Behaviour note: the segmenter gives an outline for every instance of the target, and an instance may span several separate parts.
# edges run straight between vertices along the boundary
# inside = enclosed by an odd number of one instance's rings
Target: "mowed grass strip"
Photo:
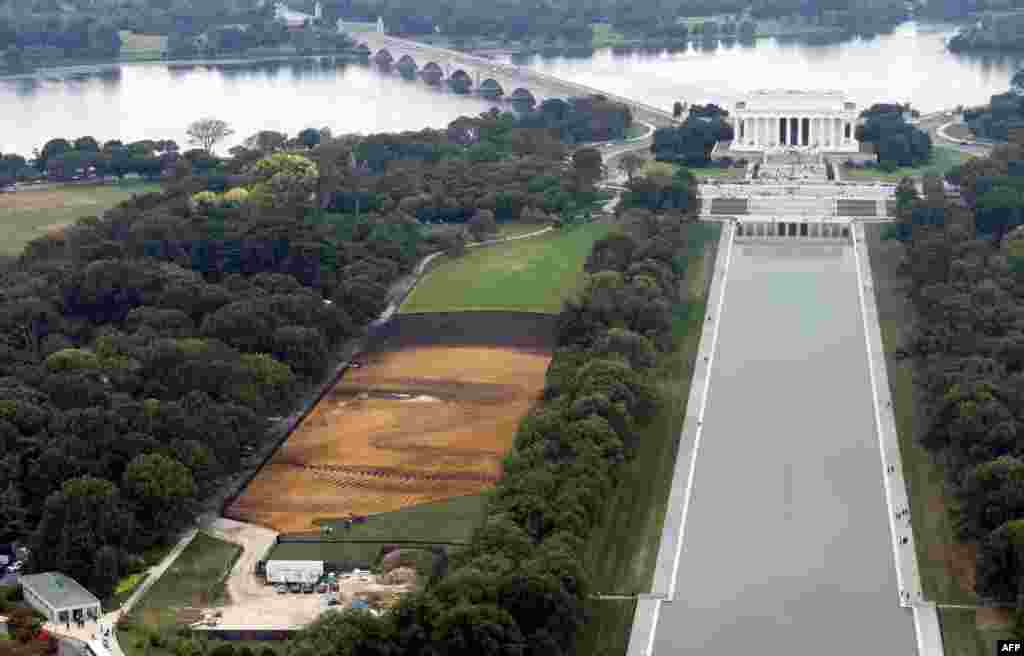
[[[495,310],[555,313],[560,311],[564,300],[578,289],[584,278],[583,265],[595,241],[608,233],[613,225],[605,222],[594,222],[588,224],[531,238],[468,250],[466,254],[458,258],[440,257],[441,261],[421,280],[400,309],[401,313]]]
[[[676,348],[652,377],[665,400],[660,410],[640,432],[636,456],[620,471],[620,481],[613,495],[607,501],[603,518],[588,543],[583,562],[588,571],[594,594],[634,595],[650,591],[689,393],[690,382],[701,335],[705,306],[705,255],[690,255],[689,302],[678,310],[674,327]],[[590,656],[620,656],[626,652],[635,609],[634,601],[590,599],[586,601],[592,620],[580,630],[578,654]],[[716,240],[721,228],[716,224],[697,224],[694,228],[704,232],[703,241]]]
[[[319,526],[333,528],[332,533],[319,542],[280,542],[272,550],[268,559],[291,560],[313,559],[334,562],[355,562],[370,566],[376,562],[384,545],[412,541],[445,545],[450,554],[458,550],[457,543],[468,543],[474,531],[484,521],[487,499],[486,495],[467,495],[440,501],[416,505],[397,511],[372,515],[364,523],[354,524],[346,530],[343,518],[327,518],[314,522]],[[429,544],[401,546],[416,553],[422,551],[429,554]],[[360,542],[343,542],[346,540],[357,540]]]
[[[330,536],[335,539],[362,539],[388,541],[423,541],[443,543],[467,543],[475,530],[483,521],[487,498],[482,495],[467,495],[436,502],[420,504],[396,511],[369,516],[366,522],[354,524],[346,530],[343,518],[316,520],[315,525],[334,529]]]
[[[53,232],[57,232],[82,217],[99,215],[135,194],[154,192],[161,190],[159,184],[139,181],[108,185],[64,185],[38,190],[21,190],[16,192],[0,194],[0,255],[18,255],[29,241]]]
[[[898,433],[903,473],[908,486],[911,516],[920,575],[926,598],[940,604],[977,604],[979,600],[973,591],[975,547],[957,542],[950,512],[952,500],[946,497],[943,469],[918,442],[922,423],[917,415],[920,402],[913,381],[913,367],[911,361],[895,359],[892,354],[906,342],[914,313],[906,293],[909,280],[897,273],[904,248],[895,240],[881,241],[881,225],[866,225],[879,320]],[[979,626],[975,610],[941,609],[940,620],[946,653],[958,656],[984,656],[995,652],[995,639],[1010,637],[1006,625]]]
[[[121,51],[122,55],[133,55],[141,52],[150,53],[155,53],[158,57],[167,47],[167,37],[163,35],[135,33],[129,30],[122,30],[118,32],[122,42]]]
[[[166,630],[175,624],[178,610],[186,608],[204,608],[220,602],[224,599],[223,580],[241,552],[241,547],[200,532],[133,609],[131,614],[135,622],[124,628],[118,628],[118,641],[124,651],[130,656],[174,656],[170,649],[143,644],[151,632]]]
[[[914,167],[900,167],[891,172],[884,172],[877,168],[869,169],[854,169],[842,167],[839,175],[845,180],[875,180],[891,182],[897,182],[905,177],[921,177],[926,174],[934,174],[942,176],[952,168],[974,157],[954,147],[937,145],[932,147],[932,153],[928,162],[920,166]]]

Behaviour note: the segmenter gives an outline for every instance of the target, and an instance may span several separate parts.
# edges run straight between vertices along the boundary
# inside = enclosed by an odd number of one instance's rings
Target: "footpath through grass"
[[[129,181],[124,183],[105,185],[60,185],[40,190],[21,190],[16,192],[0,194],[0,255],[18,255],[29,241],[53,232],[57,232],[81,217],[99,215],[135,194],[160,191],[160,184],[138,181]]]
[[[613,227],[607,222],[594,222],[526,239],[468,250],[466,254],[458,258],[439,257],[440,262],[421,280],[400,309],[401,313],[497,310],[554,313],[559,312],[565,299],[577,290],[583,279],[583,265],[595,241],[605,235]]]
[[[704,294],[706,280],[704,272],[713,270],[705,260],[703,244],[718,239],[720,225],[703,223],[693,226],[702,233],[699,253],[687,258],[692,274],[689,280],[688,301],[678,309],[674,327],[676,349],[665,358],[652,377],[665,400],[660,410],[641,431],[636,456],[620,471],[620,481],[613,495],[607,501],[603,518],[589,541],[583,560],[589,574],[594,593],[628,595],[650,592],[689,391],[694,362],[699,345],[706,302]],[[627,648],[635,607],[633,600],[590,600],[586,604],[593,620],[581,629],[577,653],[583,656],[622,656]]]
[[[187,608],[201,608],[211,606],[222,601],[224,597],[223,580],[241,552],[241,547],[200,532],[179,556],[173,564],[143,597],[131,613],[134,620],[127,627],[118,629],[118,641],[128,656],[174,656],[171,652],[146,643],[152,633],[169,629],[175,624],[178,611]]]
[[[952,168],[973,157],[974,156],[962,152],[958,149],[950,146],[933,145],[931,159],[921,166],[913,167],[900,167],[891,172],[885,172],[877,168],[869,169],[855,169],[843,167],[839,175],[845,180],[871,180],[891,182],[897,182],[906,177],[921,177],[929,173],[942,176]]]
[[[907,294],[908,278],[899,274],[898,267],[904,248],[897,240],[881,240],[881,225],[866,226],[880,324],[896,420],[903,471],[908,487],[911,514],[920,575],[926,598],[941,604],[978,604],[978,599],[973,591],[975,547],[957,542],[949,510],[952,499],[947,498],[944,487],[944,470],[917,441],[922,424],[918,416],[919,402],[913,380],[913,368],[910,361],[894,359],[893,353],[905,344],[914,316]],[[946,653],[952,656],[986,656],[995,652],[995,639],[1010,637],[997,614],[991,611],[947,610],[939,610]]]

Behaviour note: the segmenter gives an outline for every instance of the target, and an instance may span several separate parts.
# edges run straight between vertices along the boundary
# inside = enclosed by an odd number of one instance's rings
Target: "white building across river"
[[[769,150],[779,148],[813,149],[831,152],[858,152],[859,144],[854,137],[855,126],[858,115],[856,104],[846,100],[845,94],[840,91],[763,90],[751,93],[746,100],[737,102],[731,116],[735,132],[732,150]]]

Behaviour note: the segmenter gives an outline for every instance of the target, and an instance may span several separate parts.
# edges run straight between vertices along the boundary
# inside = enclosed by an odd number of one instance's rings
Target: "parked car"
[[[317,587],[317,592],[321,594],[327,593],[329,589],[327,584],[325,583],[320,583]]]
[[[339,605],[339,601],[336,597],[331,597],[327,602],[328,607],[329,606],[335,606]]]
[[[315,591],[315,587],[313,583],[306,582],[302,584],[302,593],[312,593]]]
[[[333,581],[329,583],[329,591],[334,593],[339,592],[339,586],[337,582]]]

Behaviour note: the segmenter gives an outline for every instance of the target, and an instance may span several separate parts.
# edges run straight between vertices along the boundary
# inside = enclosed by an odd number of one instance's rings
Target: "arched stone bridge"
[[[678,124],[669,111],[590,87],[561,79],[524,67],[496,62],[485,58],[378,33],[361,33],[358,38],[369,48],[371,65],[396,71],[404,77],[411,79],[419,78],[429,84],[438,85],[446,83],[458,92],[473,92],[485,97],[519,101],[526,104],[539,103],[545,98],[587,95],[602,95],[610,99],[630,106],[635,119],[660,127]]]

